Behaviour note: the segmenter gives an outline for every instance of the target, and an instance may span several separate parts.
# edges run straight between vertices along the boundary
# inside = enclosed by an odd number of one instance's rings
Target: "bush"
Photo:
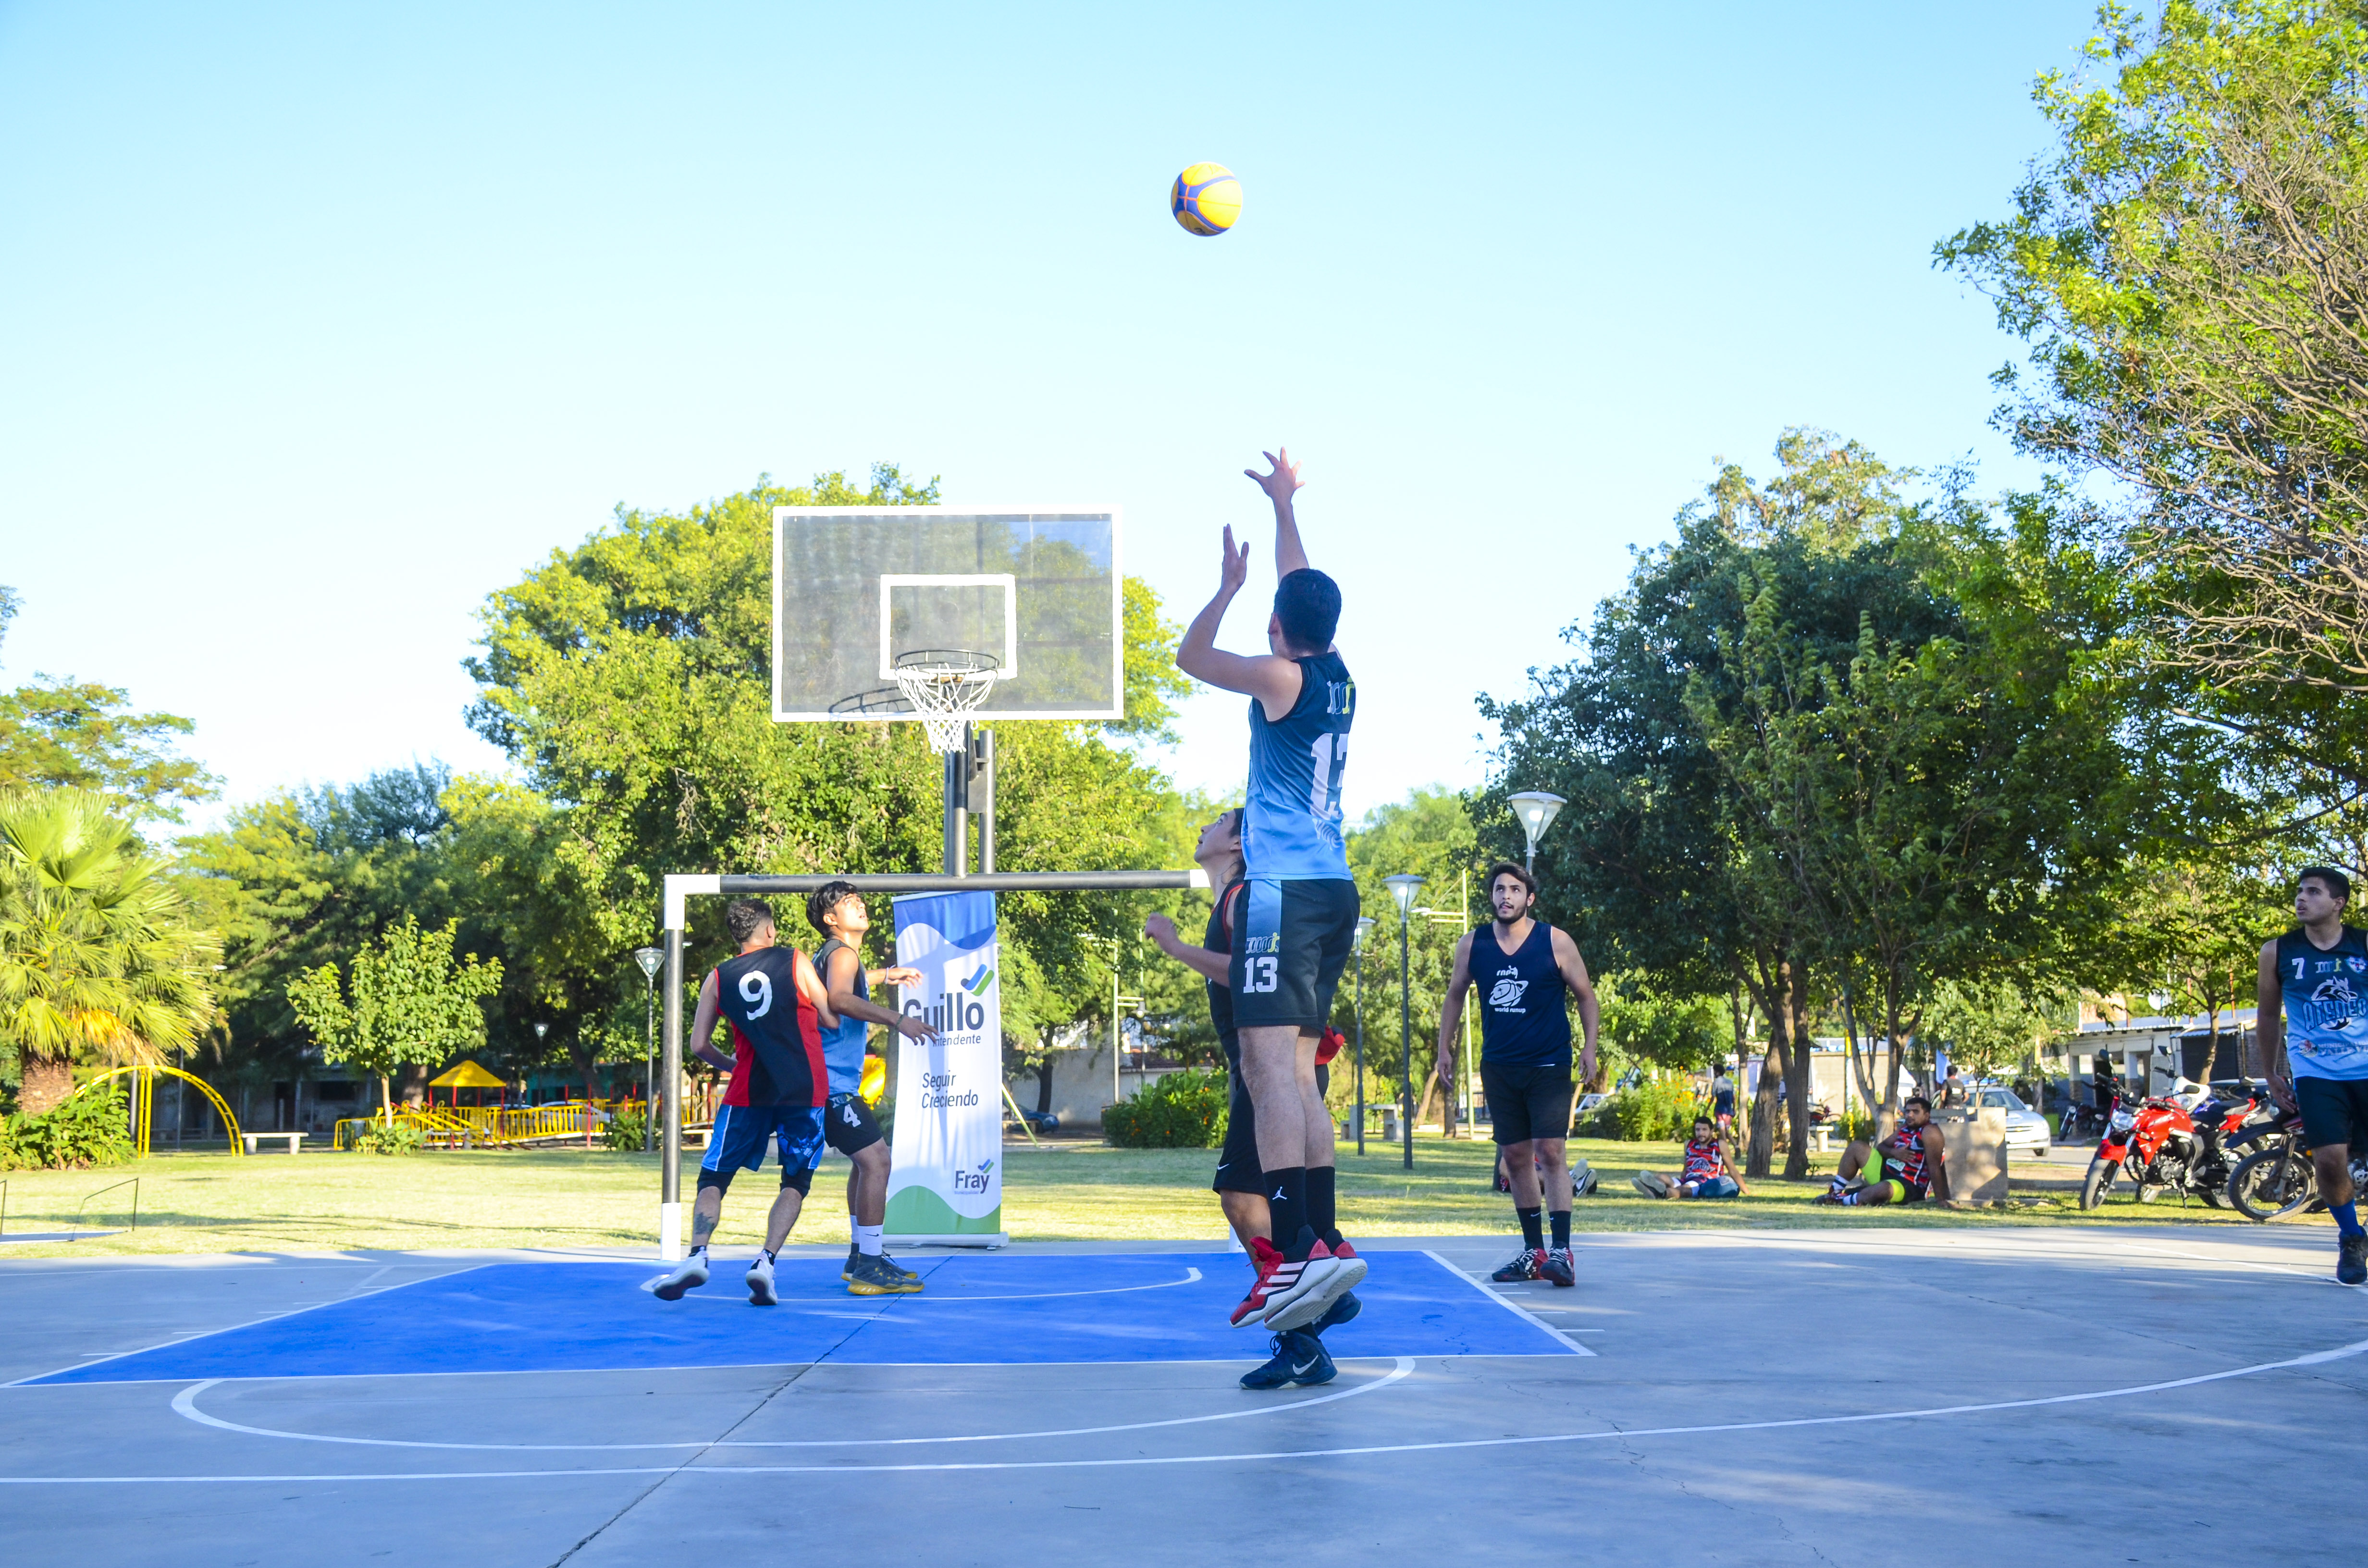
[[[382,1120],[372,1120],[357,1130],[353,1137],[351,1152],[388,1155],[409,1154],[416,1152],[424,1145],[424,1135],[416,1127],[405,1122],[388,1123]]]
[[[134,1152],[129,1134],[126,1099],[119,1087],[111,1086],[71,1097],[44,1115],[10,1114],[0,1124],[0,1169],[79,1168],[123,1164],[132,1159]]]
[[[1105,1135],[1114,1146],[1144,1148],[1204,1148],[1220,1146],[1224,1138],[1229,1083],[1224,1072],[1194,1069],[1166,1074],[1142,1090],[1134,1099],[1111,1105],[1104,1112]]]
[[[628,1108],[615,1112],[604,1127],[603,1134],[607,1149],[617,1152],[639,1153],[643,1149],[647,1119],[645,1112],[639,1108]]]
[[[1687,1081],[1674,1077],[1647,1081],[1621,1091],[1599,1107],[1588,1120],[1592,1134],[1629,1142],[1683,1140],[1689,1133],[1695,1116],[1710,1114],[1709,1103],[1695,1098]]]
[[[1875,1135],[1875,1119],[1871,1111],[1855,1106],[1839,1119],[1837,1125],[1839,1134],[1845,1142],[1865,1141],[1872,1142]]]

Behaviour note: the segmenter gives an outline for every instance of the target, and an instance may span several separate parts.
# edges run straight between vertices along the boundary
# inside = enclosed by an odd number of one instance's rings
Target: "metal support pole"
[[[1408,968],[1407,917],[1403,908],[1401,915],[1402,1088],[1402,1137],[1404,1147],[1404,1167],[1410,1170],[1413,1166],[1412,1127],[1413,1103],[1411,1087],[1410,978]]]
[[[972,778],[972,809],[978,817],[978,871],[983,876],[996,873],[995,734],[993,729],[983,729],[975,732],[971,743]]]
[[[662,1179],[659,1250],[662,1262],[678,1262],[683,1255],[682,1207],[679,1197],[679,1163],[681,1149],[681,1090],[684,1030],[681,1006],[685,958],[682,901],[674,884],[678,879],[668,877],[666,893],[668,925],[665,934],[666,960],[664,969],[669,997],[668,1015],[663,1034],[662,1070],[668,1082],[661,1151]]]
[[[967,798],[970,766],[969,728],[965,724],[960,747],[943,756],[944,812],[943,870],[947,876],[959,879],[968,876],[967,829]]]
[[[1357,1147],[1360,1156],[1365,1153],[1365,1101],[1362,1049],[1361,978],[1361,951],[1355,955],[1356,981],[1354,1063],[1355,1071]]]
[[[655,1132],[651,1119],[655,1107],[654,1054],[655,1051],[654,1017],[655,979],[645,976],[645,1035],[643,1128],[643,1153],[650,1152]]]

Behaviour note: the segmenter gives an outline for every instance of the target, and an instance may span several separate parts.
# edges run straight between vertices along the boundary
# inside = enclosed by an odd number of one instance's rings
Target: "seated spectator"
[[[1645,1196],[1662,1199],[1725,1199],[1741,1196],[1747,1191],[1734,1173],[1728,1146],[1709,1117],[1697,1117],[1692,1123],[1691,1136],[1683,1152],[1683,1170],[1672,1176],[1652,1171],[1638,1172],[1631,1182]]]
[[[1815,1201],[1856,1206],[1920,1202],[1932,1196],[1944,1204],[1950,1201],[1945,1162],[1945,1142],[1940,1130],[1930,1123],[1930,1106],[1923,1096],[1909,1096],[1903,1104],[1900,1122],[1890,1136],[1872,1146],[1861,1140],[1850,1144],[1828,1191]]]

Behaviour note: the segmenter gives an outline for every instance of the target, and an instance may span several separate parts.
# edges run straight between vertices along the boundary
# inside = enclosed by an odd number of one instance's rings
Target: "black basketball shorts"
[[[2314,1150],[2331,1145],[2348,1145],[2356,1155],[2368,1142],[2368,1081],[2331,1079],[2300,1074],[2294,1079],[2297,1105],[2303,1119],[2305,1142]]]
[[[1344,880],[1290,881],[1254,879],[1249,881],[1235,921],[1229,978],[1236,1028],[1292,1027],[1306,1034],[1318,1031],[1328,1019],[1338,984],[1349,955],[1360,904],[1355,882]]]
[[[1488,1062],[1484,1057],[1481,1068],[1482,1087],[1492,1119],[1494,1141],[1500,1145],[1540,1139],[1566,1138],[1576,1087],[1569,1066],[1511,1066]]]
[[[1255,1112],[1236,1050],[1228,1050],[1229,1086],[1227,1126],[1212,1186],[1212,1192],[1254,1192],[1265,1197],[1266,1189],[1256,1139]]]
[[[870,1105],[857,1094],[832,1095],[825,1114],[825,1138],[830,1149],[849,1156],[881,1141],[884,1136]]]

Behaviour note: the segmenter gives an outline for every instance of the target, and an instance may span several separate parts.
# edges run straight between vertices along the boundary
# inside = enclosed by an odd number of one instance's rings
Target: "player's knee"
[[[697,1192],[702,1196],[712,1190],[720,1201],[731,1184],[734,1172],[727,1170],[717,1171],[701,1168],[697,1186]]]
[[[793,1189],[803,1196],[809,1193],[814,1172],[811,1167],[793,1170],[784,1167],[781,1178],[781,1187],[785,1189]]]
[[[855,1167],[864,1174],[875,1175],[886,1172],[890,1168],[891,1159],[888,1143],[883,1140],[865,1146],[855,1153],[850,1158]]]

